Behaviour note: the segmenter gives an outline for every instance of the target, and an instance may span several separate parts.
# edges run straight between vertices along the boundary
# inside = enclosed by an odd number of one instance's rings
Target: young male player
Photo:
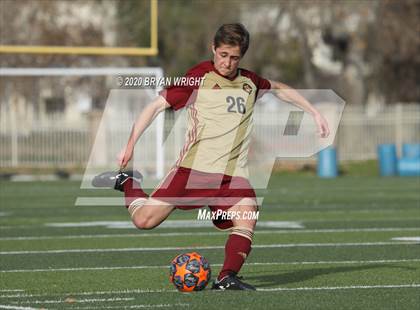
[[[293,103],[312,115],[322,137],[328,136],[329,132],[327,122],[314,107],[294,90],[282,83],[267,80],[250,71],[238,67],[248,48],[249,42],[249,34],[243,24],[223,24],[215,34],[212,48],[213,60],[200,63],[187,72],[186,77],[203,79],[202,85],[169,87],[144,109],[134,124],[127,145],[119,155],[120,170],[125,167],[131,159],[136,142],[157,115],[165,109],[170,108],[176,110],[186,107],[188,114],[188,126],[185,145],[176,164],[149,197],[140,187],[141,175],[137,171],[121,172],[106,172],[94,178],[93,183],[97,187],[110,186],[125,193],[127,207],[134,225],[140,229],[152,229],[164,221],[174,209],[192,209],[207,206],[213,211],[222,210],[231,212],[236,215],[230,219],[220,219],[212,221],[217,228],[230,230],[230,234],[226,243],[224,264],[212,288],[219,290],[255,290],[255,288],[239,279],[237,275],[250,252],[256,220],[242,214],[258,211],[255,193],[248,179],[247,158],[252,127],[252,116],[254,104],[264,91],[272,89],[279,98]]]

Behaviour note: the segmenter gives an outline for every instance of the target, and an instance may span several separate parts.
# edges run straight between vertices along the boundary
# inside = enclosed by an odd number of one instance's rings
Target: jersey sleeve
[[[190,86],[178,86],[174,85],[162,90],[159,94],[164,97],[167,102],[168,102],[172,109],[178,110],[186,106],[190,102],[195,99],[191,96],[194,96],[194,91],[198,89],[199,86],[195,84],[196,85]],[[185,77],[190,78],[198,78],[203,76],[205,72],[199,67],[194,67],[188,71],[185,75]]]
[[[271,83],[266,79],[259,76],[257,76],[258,80],[258,84],[257,85],[258,89],[262,89],[267,90],[271,88]]]
[[[259,76],[255,74],[256,76],[256,81],[257,91],[256,98],[258,99],[262,97],[265,93],[267,91],[270,89],[271,89],[271,83],[266,79]]]

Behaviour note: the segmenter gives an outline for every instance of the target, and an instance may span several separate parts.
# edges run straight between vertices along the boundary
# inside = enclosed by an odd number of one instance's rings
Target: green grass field
[[[170,223],[181,227],[163,227],[148,231],[139,231],[128,225],[128,214],[123,206],[75,206],[76,197],[108,195],[117,197],[118,193],[109,190],[81,191],[79,182],[1,182],[0,237],[0,309],[134,309],[138,308],[237,309],[420,309],[420,180],[413,178],[388,178],[347,176],[333,180],[323,180],[307,175],[272,176],[268,190],[261,192],[265,197],[251,255],[241,273],[247,282],[257,286],[258,292],[214,292],[208,289],[203,292],[179,293],[168,280],[168,264],[176,255],[188,250],[195,250],[206,256],[212,265],[213,277],[218,273],[222,263],[226,233],[217,231],[209,226],[191,228],[180,219],[196,222],[197,211],[175,211],[170,218]],[[417,239],[394,239],[416,237]]]

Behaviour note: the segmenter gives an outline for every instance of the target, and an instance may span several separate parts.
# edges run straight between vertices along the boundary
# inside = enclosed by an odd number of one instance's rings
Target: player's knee
[[[154,222],[152,218],[147,216],[140,216],[138,217],[133,217],[132,221],[136,228],[143,230],[146,230],[151,229],[157,226]]]
[[[245,226],[250,228],[253,229],[255,228],[257,221],[256,219],[244,219],[243,223],[245,223]]]
[[[241,211],[246,212],[257,212],[258,210],[258,206],[254,204],[250,204],[248,205],[244,205],[239,207]]]
[[[242,204],[244,205],[237,205],[235,209],[239,211],[240,216],[238,216],[236,220],[233,221],[234,225],[235,226],[239,226],[246,227],[253,230],[255,227],[259,215],[258,211],[258,207],[257,205],[247,204],[248,205]]]
[[[256,200],[252,198],[244,198],[238,202],[233,208],[236,208],[240,210],[257,210],[258,208]]]
[[[242,215],[242,219],[246,220],[255,221],[258,219],[258,207],[251,199],[248,204],[239,205],[238,208]]]

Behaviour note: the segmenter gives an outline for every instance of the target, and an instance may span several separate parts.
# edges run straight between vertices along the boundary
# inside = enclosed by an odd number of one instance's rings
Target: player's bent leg
[[[157,226],[165,220],[174,209],[172,205],[149,197],[147,193],[145,193],[141,187],[142,175],[137,171],[131,171],[121,172],[109,171],[96,176],[92,181],[92,185],[95,187],[106,187],[115,189],[124,192],[126,205],[135,226],[140,229],[151,229]]]
[[[140,229],[152,229],[156,227],[162,223],[170,214],[175,208],[174,206],[168,203],[152,198],[138,198],[132,202],[128,208],[132,221],[135,226]]]

